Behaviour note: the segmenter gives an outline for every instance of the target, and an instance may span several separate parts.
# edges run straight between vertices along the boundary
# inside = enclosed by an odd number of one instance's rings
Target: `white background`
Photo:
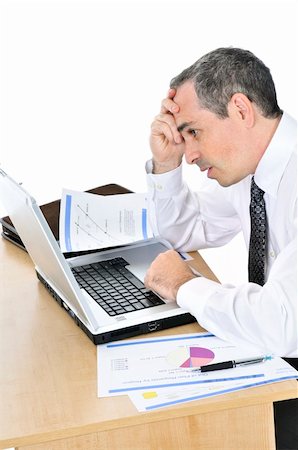
[[[114,1],[64,0],[56,1],[0,0],[1,53],[0,106],[0,166],[26,187],[40,204],[60,197],[62,187],[83,191],[99,185],[116,182],[136,192],[144,192],[146,188],[144,162],[151,157],[148,141],[151,121],[158,112],[161,99],[166,95],[170,79],[207,52],[221,46],[236,46],[251,50],[270,68],[275,81],[280,107],[296,117],[297,53],[296,37],[297,2],[284,0],[216,1],[162,0]],[[202,253],[222,282],[240,283],[246,280],[247,255],[241,235],[222,249],[206,250]],[[185,176],[193,188],[199,187],[202,175],[197,168],[187,166]],[[6,211],[0,206],[0,216]]]

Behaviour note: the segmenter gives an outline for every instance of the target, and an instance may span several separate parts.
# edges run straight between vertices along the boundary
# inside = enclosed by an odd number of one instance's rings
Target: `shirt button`
[[[272,249],[269,254],[271,258],[275,258],[275,253]]]
[[[156,184],[156,189],[161,190],[163,189],[163,186],[159,184]]]

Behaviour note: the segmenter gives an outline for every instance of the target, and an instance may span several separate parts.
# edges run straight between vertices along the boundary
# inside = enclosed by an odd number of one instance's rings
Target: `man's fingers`
[[[146,287],[153,290],[168,300],[175,300],[176,298],[179,287],[187,281],[188,281],[196,276],[191,271],[188,266],[181,258],[179,254],[173,250],[169,250],[163,253],[162,253],[153,261],[146,274],[144,282]]]
[[[177,144],[181,144],[183,141],[182,135],[180,133],[177,128],[177,127],[176,123],[172,115],[167,114],[158,114],[160,115],[156,116],[154,121],[152,124],[151,129],[153,134],[161,134],[161,133],[165,135],[169,142]]]
[[[171,113],[171,114],[178,113],[179,111],[179,107],[171,98],[167,98],[163,100],[161,104],[161,112],[162,114]]]

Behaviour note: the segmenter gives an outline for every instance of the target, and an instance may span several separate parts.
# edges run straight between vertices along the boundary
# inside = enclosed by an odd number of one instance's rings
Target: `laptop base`
[[[170,317],[157,320],[151,322],[143,323],[118,330],[93,335],[85,325],[73,312],[58,295],[41,275],[41,274],[36,271],[37,277],[56,301],[68,314],[75,322],[79,328],[83,330],[84,332],[95,345],[105,344],[105,343],[129,338],[140,335],[171,328],[178,326],[196,322],[196,318],[189,313],[187,313],[177,316]]]

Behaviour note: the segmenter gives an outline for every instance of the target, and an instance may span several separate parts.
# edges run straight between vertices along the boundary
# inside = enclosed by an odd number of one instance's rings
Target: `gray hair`
[[[171,80],[170,87],[177,88],[187,81],[193,81],[196,93],[202,107],[214,113],[221,118],[228,117],[227,105],[232,97],[235,93],[241,93],[247,96],[250,101],[255,103],[264,117],[273,118],[280,116],[282,112],[278,105],[274,83],[270,71],[261,60],[249,51],[237,48],[229,47],[227,48],[219,48],[205,55],[188,68],[183,71],[177,76]]]

